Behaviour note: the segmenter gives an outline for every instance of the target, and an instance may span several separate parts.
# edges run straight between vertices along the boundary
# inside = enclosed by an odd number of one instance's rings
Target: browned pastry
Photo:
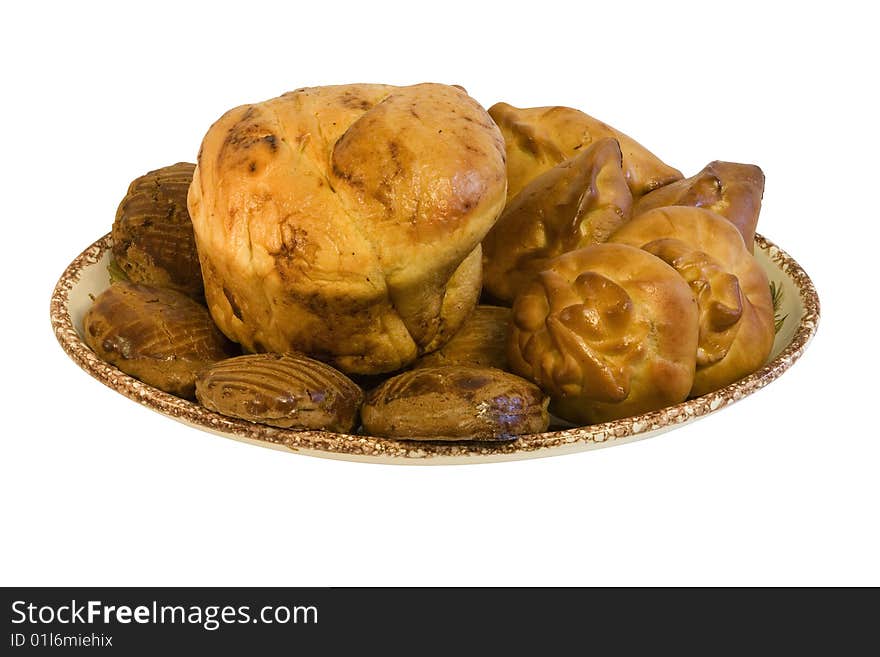
[[[719,215],[705,209],[679,206],[650,210],[635,218],[612,236],[611,241],[640,247],[669,263],[689,284],[699,304],[700,328],[695,378],[691,396],[698,396],[725,386],[753,372],[765,362],[771,351],[775,335],[772,302],[767,275],[747,249],[736,227]]]
[[[600,139],[609,137],[618,140],[623,156],[623,170],[633,195],[637,197],[683,177],[679,171],[667,165],[633,139],[602,122],[576,109],[559,106],[520,109],[505,103],[497,103],[489,109],[489,113],[501,129],[506,145],[508,181],[508,199],[512,198],[535,177],[574,155],[583,148]]]
[[[738,228],[749,251],[753,250],[754,236],[760,210],[764,187],[764,175],[759,166],[719,161],[713,161],[693,177],[668,184],[640,198],[633,209],[633,217],[655,208],[673,206],[687,206],[700,207],[717,213],[726,218]]]
[[[413,367],[427,367],[447,365],[467,365],[507,369],[506,343],[511,314],[510,308],[485,305],[478,305],[467,319],[458,332],[441,348],[418,359]]]
[[[131,282],[178,290],[198,300],[203,297],[203,282],[190,219],[187,207],[187,195],[196,165],[182,162],[147,173],[134,180],[118,208],[112,230],[113,245],[112,250],[115,262]]]
[[[193,398],[196,375],[207,366],[235,353],[235,348],[217,329],[205,307],[178,291],[123,282],[113,284],[96,298],[83,320],[85,341],[102,359],[114,365],[124,372],[166,392],[188,398]]]
[[[339,432],[349,432],[355,429],[359,408],[363,400],[363,391],[344,375],[330,366],[300,354],[250,354],[221,361],[202,371],[196,381],[196,396],[199,402],[208,409],[225,415],[279,427],[301,430],[325,430]]]
[[[547,399],[536,386],[512,374],[493,368],[461,366],[416,368],[394,377],[367,395],[362,410],[363,430],[370,435],[419,440],[502,440],[525,434],[544,432],[548,426]]]
[[[577,248],[604,241],[631,216],[632,197],[623,174],[620,147],[615,139],[605,138],[596,141],[575,155],[536,177],[508,203],[499,219],[483,241],[484,288],[499,301],[510,303],[522,287],[554,257]]]
[[[433,329],[434,335],[428,342],[420,347],[419,352],[423,354],[432,352],[446,343],[457,333],[477,305],[482,287],[482,248],[479,243],[470,254],[465,258],[446,283],[439,309],[439,320]],[[434,321],[425,313],[435,313],[437,310],[432,301],[426,298],[423,291],[412,290],[414,304],[411,299],[399,298],[394,303],[399,312],[413,311],[413,316],[421,315],[420,325],[429,324]],[[419,300],[425,303],[420,307],[416,307]]]
[[[205,137],[188,199],[205,281],[206,298],[218,327],[252,351],[300,351],[330,362],[348,373],[372,374],[393,371],[412,363],[418,355],[440,346],[459,328],[478,301],[481,266],[479,244],[505,204],[504,140],[485,110],[458,87],[425,83],[407,87],[359,84],[300,89],[268,101],[231,109],[212,126]]]
[[[551,397],[551,410],[558,416],[575,423],[594,424],[658,409],[685,400],[693,384],[698,334],[697,304],[689,287],[673,268],[651,254],[630,246],[606,243],[582,248],[557,257],[529,283],[515,301],[508,355],[512,370],[540,385]]]

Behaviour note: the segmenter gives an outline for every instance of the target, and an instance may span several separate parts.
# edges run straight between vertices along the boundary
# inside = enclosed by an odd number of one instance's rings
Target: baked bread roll
[[[141,381],[171,394],[192,399],[195,392],[195,381],[198,373],[215,362],[233,355],[237,349],[216,328],[206,308],[178,290],[121,282],[116,282],[98,295],[83,318],[84,340],[100,358]]]
[[[507,335],[510,323],[511,312],[509,308],[487,305],[478,305],[455,335],[441,348],[418,359],[413,368],[452,365],[466,365],[507,369]]]
[[[610,241],[639,247],[653,254],[675,268],[692,289],[698,303],[700,331],[694,385],[690,396],[698,396],[725,386],[753,372],[765,362],[771,351],[775,335],[772,300],[767,275],[745,246],[741,235],[735,226],[719,215],[705,209],[677,206],[652,210],[634,219],[612,236]]]
[[[537,386],[517,376],[494,368],[453,365],[449,366],[419,368],[402,373],[388,380],[367,395],[361,411],[364,432],[370,435],[412,440],[507,440],[519,435],[544,432],[548,427],[547,398]]]
[[[622,168],[622,156],[617,140],[605,138],[595,142],[572,157],[539,175],[528,184],[508,203],[499,219],[483,241],[483,283],[486,290],[499,301],[509,303],[537,271],[541,271],[549,260],[561,254],[590,244],[603,242],[630,217],[632,198]]]
[[[577,424],[593,424],[651,411],[685,400],[693,385],[698,335],[697,305],[692,292],[680,275],[662,260],[635,247],[607,243],[582,248],[557,257],[527,285],[514,302],[512,329],[507,349],[511,370],[537,383],[551,398],[551,412]]]
[[[753,251],[754,239],[764,188],[764,175],[759,166],[719,161],[713,161],[693,177],[671,183],[641,197],[633,208],[633,217],[658,207],[679,206],[701,207],[721,215],[735,225],[740,232],[748,250]]]
[[[418,355],[440,346],[457,330],[477,302],[481,275],[479,244],[503,208],[506,187],[503,140],[497,127],[482,107],[459,88],[437,84],[422,84],[406,87],[360,84],[300,89],[265,102],[234,108],[218,120],[205,135],[188,199],[211,312],[219,328],[250,351],[298,351],[332,363],[346,372],[368,374],[392,371],[412,363]]]
[[[221,361],[200,372],[195,383],[195,393],[199,402],[208,409],[222,414],[268,425],[297,430],[323,430],[339,432],[349,432],[355,429],[359,408],[363,400],[363,391],[343,374],[323,363],[296,353],[286,354],[265,353],[244,355]]]
[[[520,109],[505,103],[497,103],[488,111],[500,128],[506,144],[508,183],[508,198],[512,198],[535,177],[575,154],[581,149],[602,138],[610,137],[618,140],[623,156],[623,167],[627,181],[634,196],[639,196],[683,177],[679,171],[667,165],[633,139],[602,122],[576,109],[559,106]]]
[[[191,220],[187,208],[187,196],[195,165],[183,161],[148,173],[132,181],[125,196],[119,204],[112,229],[112,250],[115,263],[132,283],[175,289],[199,301],[203,299],[203,283]]]

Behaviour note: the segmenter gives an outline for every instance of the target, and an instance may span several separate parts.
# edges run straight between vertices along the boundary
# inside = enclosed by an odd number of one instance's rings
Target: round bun
[[[211,314],[222,331],[251,351],[302,351],[351,373],[372,374],[396,370],[414,361],[418,355],[439,347],[458,329],[477,302],[481,277],[480,242],[503,208],[506,187],[503,139],[486,111],[460,88],[433,83],[403,87],[359,84],[300,89],[271,100],[230,110],[213,125],[204,138],[188,200]]]
[[[660,258],[676,269],[691,288],[698,302],[700,317],[700,335],[697,356],[697,369],[691,396],[698,396],[725,386],[753,372],[765,362],[771,351],[775,335],[772,300],[767,275],[748,250],[737,227],[721,216],[705,209],[679,206],[651,210],[630,221],[612,236],[611,241],[642,248]]]
[[[508,356],[512,370],[540,385],[551,397],[551,411],[574,423],[595,424],[654,410],[683,401],[691,389],[694,377],[698,332],[697,304],[689,287],[674,269],[653,255],[628,245],[606,243],[582,248],[557,257],[527,285],[514,302],[513,324],[508,346]]]

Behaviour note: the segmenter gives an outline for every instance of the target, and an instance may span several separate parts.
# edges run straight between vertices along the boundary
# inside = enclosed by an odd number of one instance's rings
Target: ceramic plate
[[[108,233],[76,257],[60,278],[51,299],[51,319],[56,336],[64,350],[81,368],[117,392],[175,420],[232,439],[300,454],[366,462],[414,464],[455,464],[502,461],[566,454],[648,438],[720,410],[772,382],[782,374],[800,357],[816,330],[819,316],[819,300],[810,278],[791,257],[767,239],[756,235],[756,256],[778,292],[777,319],[781,322],[769,362],[757,372],[718,391],[654,412],[602,424],[522,436],[515,440],[502,442],[437,442],[411,441],[314,431],[292,431],[222,416],[191,402],[172,396],[127,375],[97,357],[82,340],[82,321],[93,297],[108,287],[111,238]]]

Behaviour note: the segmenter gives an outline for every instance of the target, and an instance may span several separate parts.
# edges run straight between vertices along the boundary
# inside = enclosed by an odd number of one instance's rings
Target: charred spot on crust
[[[234,296],[228,288],[224,286],[222,289],[224,296],[229,304],[233,314],[239,321],[243,321],[242,314],[240,306],[236,302]]]
[[[265,126],[258,123],[247,122],[244,118],[231,128],[227,134],[224,143],[224,147],[236,148],[242,150],[246,150],[252,148],[258,144],[265,143],[273,153],[277,151],[277,137]]]
[[[332,165],[332,171],[335,176],[340,179],[355,187],[360,188],[364,188],[364,182],[359,178],[350,173],[339,168],[338,164],[334,161]]]
[[[298,258],[303,259],[309,259],[309,248],[308,231],[285,222],[281,226],[281,243],[278,249],[269,253],[277,260],[283,260],[289,263]]]
[[[361,296],[338,295],[329,297],[318,291],[299,291],[291,289],[286,294],[287,298],[306,309],[318,317],[330,316],[334,314],[352,316],[369,310],[376,302],[375,296]],[[335,328],[332,324],[327,324],[325,328],[329,332],[333,332]],[[282,272],[282,279],[286,275]]]
[[[346,107],[352,109],[368,110],[372,108],[373,104],[351,91],[348,91],[342,95],[340,99],[341,104]]]

